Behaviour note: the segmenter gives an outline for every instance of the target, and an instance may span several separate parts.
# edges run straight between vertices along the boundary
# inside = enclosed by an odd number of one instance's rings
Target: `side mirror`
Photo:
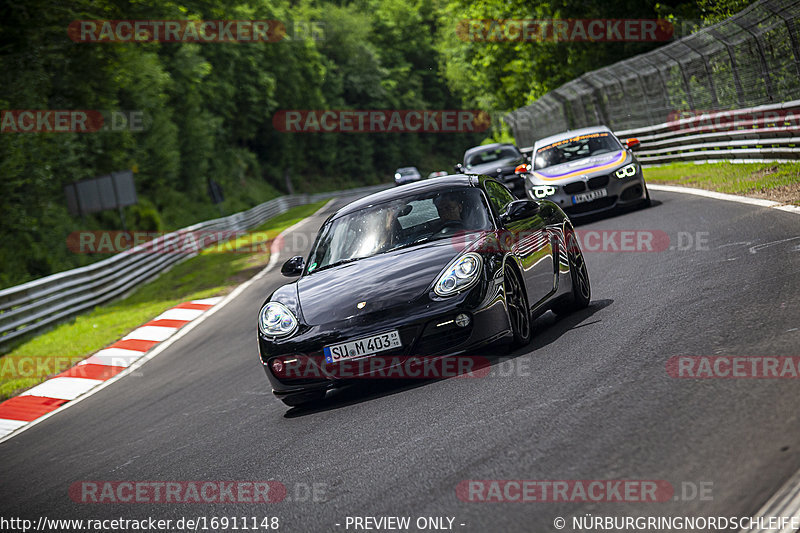
[[[288,277],[298,276],[302,274],[304,266],[304,260],[303,256],[295,256],[286,261],[282,266],[281,270],[281,274]]]
[[[540,211],[540,204],[534,201],[527,199],[523,199],[519,200],[513,201],[506,206],[505,210],[500,216],[501,222],[505,224],[535,216]]]
[[[457,163],[459,164],[454,165],[454,172],[457,174],[464,173],[463,165],[461,163]]]
[[[640,141],[636,138],[630,138],[626,140],[626,147],[631,150],[634,150],[640,147]]]

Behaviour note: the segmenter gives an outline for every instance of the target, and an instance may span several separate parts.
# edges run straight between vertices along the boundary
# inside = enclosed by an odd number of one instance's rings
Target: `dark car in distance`
[[[526,198],[524,178],[515,173],[515,169],[521,164],[525,163],[525,158],[518,148],[512,143],[492,143],[471,148],[466,151],[462,162],[455,167],[456,171],[471,174],[482,174],[494,178],[508,188],[518,198]]]
[[[323,398],[328,390],[368,375],[343,375],[341,365],[378,357],[430,357],[461,356],[495,344],[525,345],[532,337],[532,319],[549,309],[561,314],[588,306],[590,298],[589,277],[570,219],[552,201],[517,200],[504,185],[486,176],[456,175],[436,178],[373,194],[339,209],[321,226],[308,259],[296,255],[283,265],[282,274],[299,278],[275,290],[265,301],[258,315],[258,342],[260,359],[275,395],[291,406]],[[286,371],[301,360],[309,372],[291,375]]]

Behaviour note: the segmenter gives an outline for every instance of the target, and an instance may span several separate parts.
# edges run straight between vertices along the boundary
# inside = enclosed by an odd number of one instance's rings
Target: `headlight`
[[[434,292],[440,296],[450,296],[473,285],[477,281],[480,276],[482,265],[482,259],[480,255],[474,252],[470,252],[460,257],[446,268],[437,281],[434,287]]]
[[[552,195],[556,193],[556,188],[552,186],[542,185],[536,186],[531,187],[531,191],[536,198],[544,198]]]
[[[634,162],[628,165],[617,170],[615,174],[617,178],[622,179],[628,177],[634,176],[638,171],[637,166]]]
[[[261,310],[259,314],[259,328],[262,333],[269,336],[285,336],[294,332],[297,327],[297,320],[290,310],[282,304],[277,302],[269,302]]]
[[[397,173],[394,175],[395,179],[395,180],[399,180],[401,178],[401,174]]]

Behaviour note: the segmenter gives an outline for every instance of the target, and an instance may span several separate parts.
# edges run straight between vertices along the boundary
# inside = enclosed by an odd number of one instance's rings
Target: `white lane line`
[[[160,342],[167,339],[176,332],[178,328],[157,326],[144,326],[136,329],[121,339],[124,340],[137,340],[156,341]]]
[[[176,320],[182,320],[191,321],[203,314],[206,310],[176,308],[168,310],[154,318],[153,320],[167,319]]]
[[[763,199],[753,198],[699,189],[685,187],[666,185],[660,185],[647,183],[647,188],[651,190],[667,192],[682,193],[722,200],[731,201],[763,207],[767,207],[800,214],[800,207],[782,204],[783,203]]]
[[[148,361],[154,358],[163,352],[173,344],[186,335],[232,301],[254,283],[265,276],[278,262],[279,247],[273,243],[275,254],[271,248],[270,259],[266,267],[252,278],[240,285],[230,293],[218,304],[204,312],[200,317],[185,325],[174,335],[165,341],[155,346],[148,352],[121,372],[106,380],[77,398],[62,405],[58,408],[18,428],[11,433],[0,437],[0,444],[24,432],[54,415],[80,402],[128,375],[134,372]],[[293,231],[310,220],[315,215],[311,215],[286,229],[278,236]],[[333,198],[314,214],[321,212],[337,199]],[[256,319],[254,315],[253,320],[255,326]]]
[[[91,379],[72,377],[55,377],[44,382],[20,394],[20,396],[35,396],[68,400],[72,400],[85,393],[104,381]]]

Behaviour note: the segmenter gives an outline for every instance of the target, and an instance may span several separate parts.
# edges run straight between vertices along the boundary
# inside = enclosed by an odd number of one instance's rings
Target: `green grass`
[[[744,164],[714,163],[708,164],[677,163],[663,166],[646,168],[644,174],[646,181],[652,183],[665,183],[711,190],[727,193],[767,198],[787,203],[800,204],[800,163],[752,163]]]
[[[154,280],[140,287],[123,299],[96,308],[21,344],[0,359],[0,400],[4,400],[27,389],[68,368],[91,354],[116,341],[140,325],[175,305],[186,301],[225,294],[263,268],[269,261],[269,252],[241,253],[220,253],[211,247],[195,257],[180,263]],[[261,249],[258,244],[273,239],[283,230],[317,211],[326,201],[297,207],[269,220],[251,232],[255,237],[236,239],[236,244],[250,243]]]

